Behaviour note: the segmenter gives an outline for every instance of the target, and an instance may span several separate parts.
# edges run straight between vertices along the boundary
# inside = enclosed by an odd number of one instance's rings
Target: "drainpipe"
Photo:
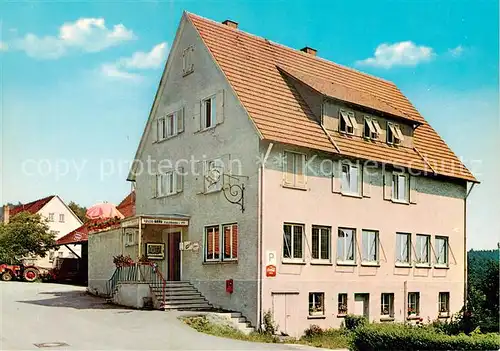
[[[407,303],[408,305],[408,298],[407,293],[408,295],[407,288],[407,281],[404,281],[404,289],[403,310],[403,314],[404,324],[407,324],[408,308]]]
[[[263,313],[262,310],[263,290],[262,286],[263,254],[262,240],[263,236],[263,220],[264,186],[264,176],[265,164],[273,147],[273,143],[269,143],[266,153],[259,168],[259,177],[258,192],[259,196],[258,203],[258,271],[257,269],[258,277],[258,282],[257,317],[259,330],[263,330],[262,326],[263,322],[262,317]]]
[[[468,267],[467,244],[467,199],[475,185],[475,183],[472,183],[472,184],[466,195],[464,199],[464,306],[466,311],[468,307],[467,304],[468,298],[467,300],[468,292],[468,273],[467,275]],[[466,182],[466,186],[467,188],[467,184]]]

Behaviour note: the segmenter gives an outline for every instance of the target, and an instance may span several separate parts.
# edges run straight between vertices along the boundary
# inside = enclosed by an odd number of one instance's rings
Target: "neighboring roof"
[[[11,217],[21,212],[28,212],[32,214],[36,214],[39,211],[49,202],[57,195],[52,195],[41,199],[37,200],[24,204],[17,205],[11,208],[9,213],[10,217]]]
[[[136,197],[135,190],[132,191],[132,192],[127,195],[117,207],[116,207],[119,212],[122,213],[125,218],[134,216],[136,212],[135,209],[135,201]]]
[[[89,225],[94,224],[95,220],[91,220],[83,224],[83,225],[62,237],[57,240],[56,243],[58,245],[65,245],[79,243],[88,241]]]
[[[341,154],[349,156],[389,163],[426,171],[434,171],[438,174],[475,182],[477,181],[441,138],[393,83],[366,74],[244,32],[220,23],[187,13],[187,18],[192,22],[260,133],[262,139],[305,147],[334,153],[338,153],[330,138],[339,146]],[[315,116],[295,88],[283,76],[278,67],[325,95],[368,107],[422,124],[415,131],[414,148],[393,147],[381,142],[372,142],[334,132],[328,136],[317,121]]]

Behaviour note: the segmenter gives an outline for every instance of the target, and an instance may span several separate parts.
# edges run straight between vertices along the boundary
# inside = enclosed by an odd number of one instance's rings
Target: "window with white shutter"
[[[306,156],[303,154],[293,152],[285,151],[283,161],[283,185],[288,187],[301,188],[306,188]]]

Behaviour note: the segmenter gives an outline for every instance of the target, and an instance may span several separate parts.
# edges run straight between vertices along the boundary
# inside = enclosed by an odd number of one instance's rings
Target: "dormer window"
[[[346,133],[349,134],[354,134],[354,129],[357,129],[357,123],[353,112],[349,112],[341,110],[340,113],[340,119],[339,128],[340,132]]]
[[[399,125],[389,122],[387,124],[387,143],[392,144],[400,144],[404,139],[403,135],[399,126]]]
[[[369,117],[365,117],[364,130],[364,137],[368,139],[378,139],[380,134],[381,134],[381,129],[379,124],[377,120],[373,118]]]

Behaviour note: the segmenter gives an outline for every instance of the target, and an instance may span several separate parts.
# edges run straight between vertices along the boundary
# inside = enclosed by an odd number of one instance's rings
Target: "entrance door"
[[[355,303],[354,314],[362,316],[369,318],[369,294],[355,294]]]
[[[290,335],[294,336],[294,328],[296,327],[294,321],[294,309],[296,309],[296,304],[295,300],[296,294],[290,293],[277,293],[273,295],[273,319],[275,323],[277,328],[277,332],[282,335]]]
[[[181,240],[181,232],[176,232],[168,234],[168,273],[167,280],[172,281],[179,281],[181,278],[181,274],[180,270],[181,266],[181,255],[179,247]]]

